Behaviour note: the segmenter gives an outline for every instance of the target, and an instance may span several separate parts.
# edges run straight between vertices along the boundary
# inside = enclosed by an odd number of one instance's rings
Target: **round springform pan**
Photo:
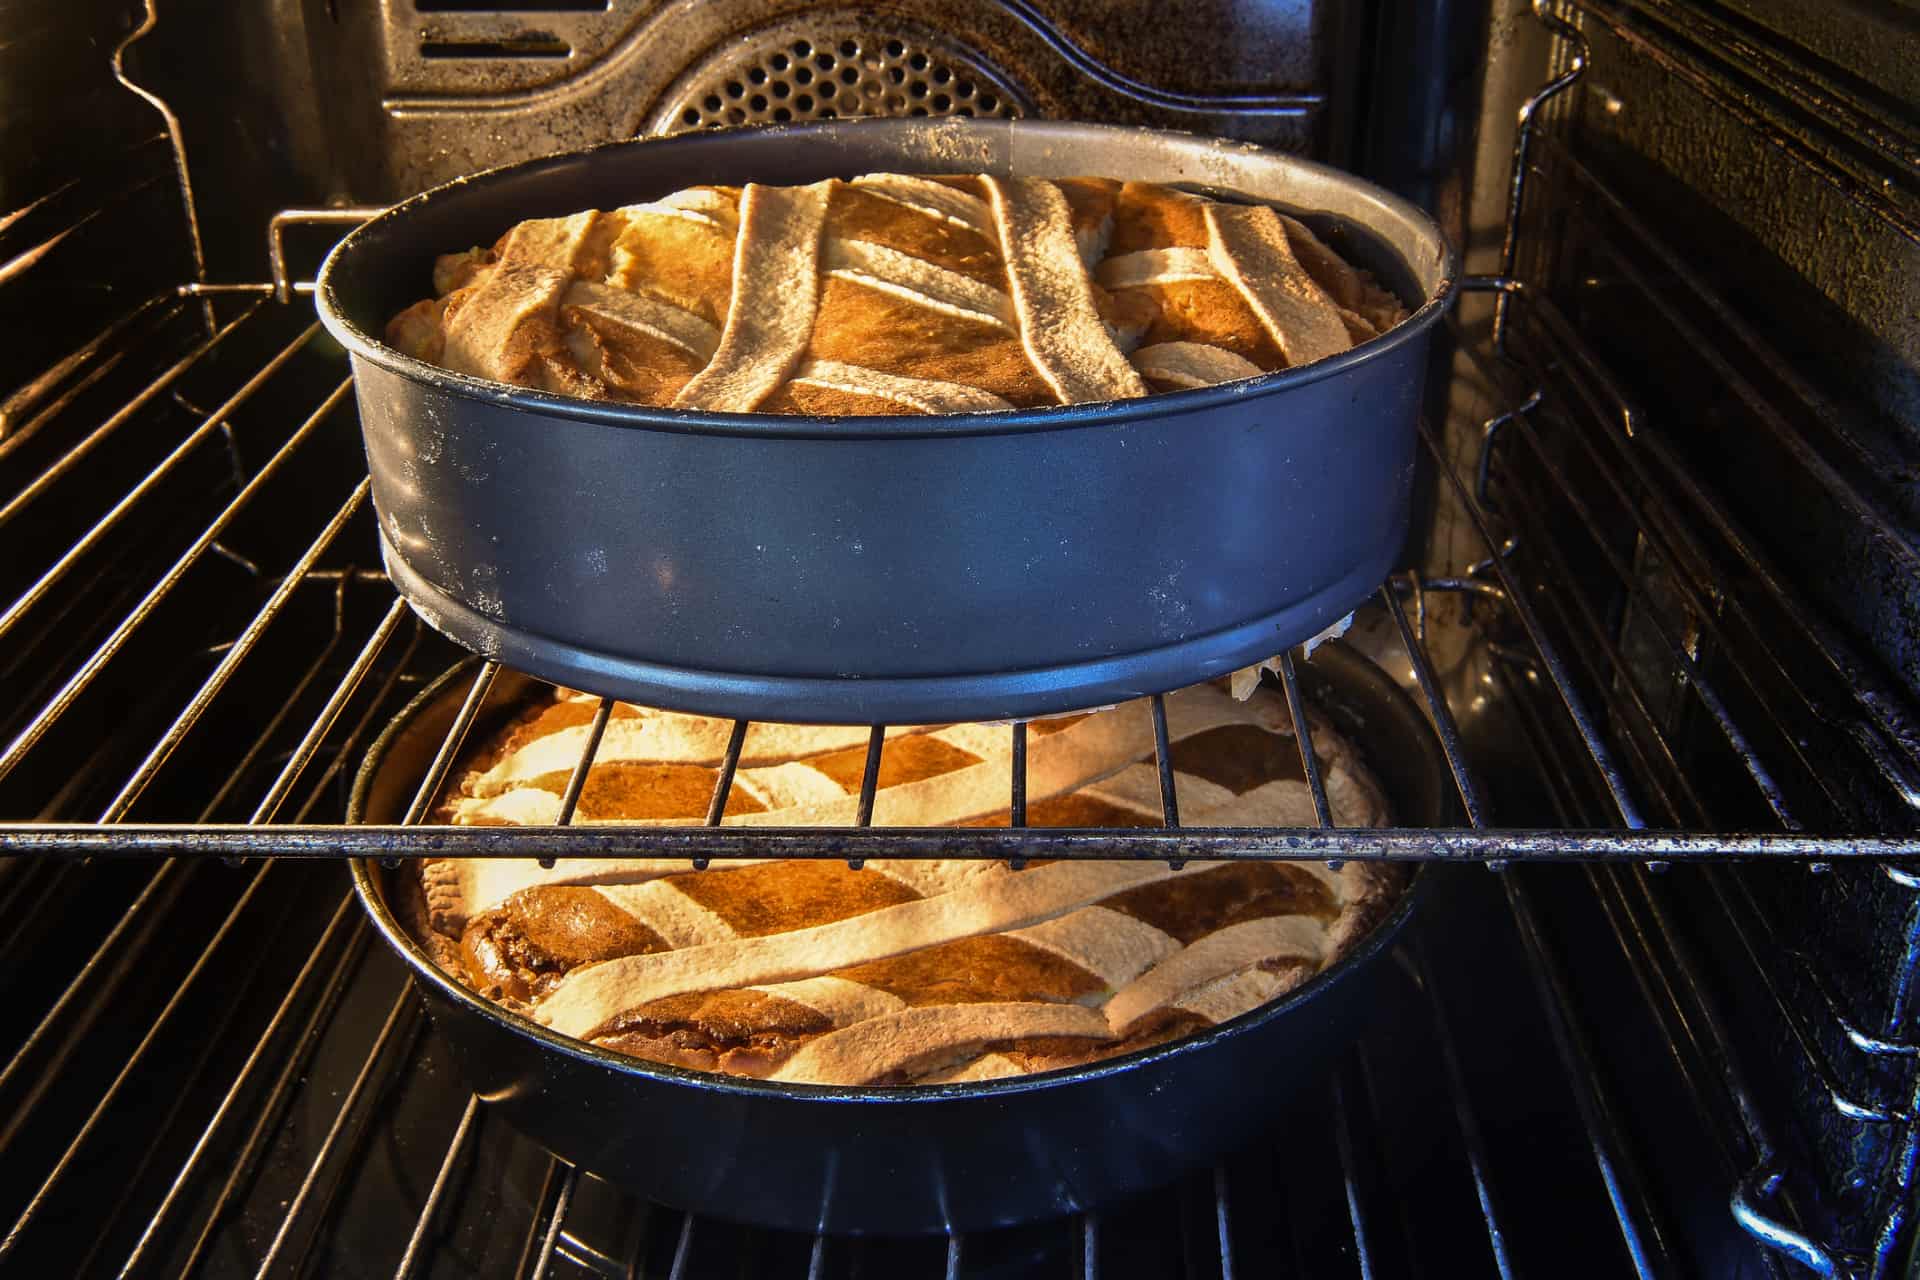
[[[784,1085],[657,1065],[559,1035],[474,994],[437,966],[403,922],[410,871],[363,859],[352,866],[357,892],[384,939],[404,960],[468,1084],[502,1119],[560,1156],[653,1200],[725,1219],[800,1231],[909,1235],[974,1230],[1084,1211],[1166,1183],[1286,1124],[1302,1102],[1320,1096],[1329,1070],[1378,1006],[1389,947],[1415,907],[1418,873],[1370,933],[1342,958],[1287,996],[1196,1036],[1080,1068],[977,1084],[875,1088]],[[1314,701],[1355,745],[1384,787],[1401,826],[1446,825],[1451,811],[1445,762],[1423,716],[1381,670],[1342,646],[1329,644],[1300,670]],[[349,819],[373,823],[398,822],[448,731],[471,679],[470,663],[435,683],[398,717],[372,748],[356,780]],[[533,682],[503,671],[473,732],[484,735],[523,705]],[[528,854],[538,853],[539,832],[528,831]]]
[[[677,710],[749,719],[771,706],[792,721],[896,724],[1023,717],[1106,704],[1198,681],[1284,650],[1335,621],[1376,588],[1405,538],[1428,335],[1455,291],[1455,255],[1431,220],[1414,206],[1351,176],[1281,153],[1178,133],[1087,124],[899,120],[831,123],[619,143],[492,171],[409,199],[346,236],[326,261],[317,288],[322,320],[351,353],[384,555],[393,580],[427,622],[472,650],[560,683]],[[1402,298],[1412,316],[1392,331],[1314,364],[1214,387],[1117,402],[934,417],[823,417],[708,413],[561,397],[460,375],[405,356],[379,340],[389,317],[428,293],[435,256],[493,241],[517,221],[644,201],[696,183],[800,183],[875,171],[1131,177],[1281,204]]]

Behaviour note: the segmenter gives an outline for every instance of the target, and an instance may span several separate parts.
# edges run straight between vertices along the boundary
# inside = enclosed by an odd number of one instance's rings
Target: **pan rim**
[[[1200,1032],[1089,1064],[995,1080],[935,1085],[873,1086],[824,1085],[777,1082],[677,1067],[602,1048],[555,1031],[476,994],[447,974],[398,920],[387,903],[383,869],[375,858],[349,859],[354,894],[380,934],[419,980],[446,999],[514,1034],[588,1064],[658,1083],[757,1098],[824,1104],[871,1103],[918,1105],[986,1100],[1083,1083],[1123,1072],[1145,1069],[1251,1031],[1314,1000],[1392,945],[1413,913],[1429,881],[1424,864],[1416,865],[1392,906],[1349,951],[1285,995]],[[364,814],[366,796],[390,749],[412,721],[480,660],[468,656],[428,683],[385,727],[369,748],[356,774],[346,821],[357,824]],[[634,828],[640,836],[652,829]]]
[[[578,164],[588,157],[625,149],[713,140],[705,133],[617,140],[584,149],[490,168],[413,195],[356,227],[337,243],[321,265],[315,288],[316,305],[326,330],[359,361],[463,399],[602,426],[685,434],[780,439],[912,440],[1070,430],[1178,415],[1280,394],[1377,361],[1433,327],[1458,295],[1459,253],[1427,212],[1385,189],[1334,167],[1249,144],[1178,130],[1079,122],[868,119],[757,127],[754,134],[840,137],[865,133],[917,136],[940,132],[1066,140],[1089,133],[1172,139],[1201,150],[1261,155],[1280,165],[1354,189],[1395,219],[1415,229],[1437,250],[1439,281],[1401,324],[1336,355],[1304,365],[1207,387],[1156,393],[1142,398],[939,415],[816,415],[712,412],[563,396],[455,372],[406,354],[369,332],[345,312],[335,288],[337,272],[372,241],[428,208],[508,177]]]

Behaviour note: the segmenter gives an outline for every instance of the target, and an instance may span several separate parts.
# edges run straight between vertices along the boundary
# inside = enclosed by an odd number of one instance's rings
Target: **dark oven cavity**
[[[562,0],[127,6],[83,0],[23,17],[0,50],[8,123],[0,144],[0,824],[0,987],[14,1012],[0,1070],[0,1262],[29,1274],[1172,1276],[1493,1274],[1894,1276],[1909,1268],[1920,1045],[1913,1023],[1920,815],[1916,377],[1909,275],[1920,226],[1910,145],[1915,33],[1887,7],[1615,0],[1387,7],[1216,2],[1169,8],[1032,0],[870,6]],[[462,1085],[449,1039],[354,899],[344,858],[630,853],[634,835],[566,822],[538,830],[420,825],[501,669],[473,666],[416,790],[389,823],[346,824],[350,775],[396,712],[462,655],[410,613],[382,570],[346,355],[322,334],[309,296],[318,256],[365,216],[438,180],[556,150],[638,135],[781,121],[867,115],[1101,119],[1249,140],[1345,165],[1431,209],[1466,258],[1465,299],[1436,331],[1420,426],[1413,534],[1345,641],[1395,681],[1430,730],[1457,816],[1385,828],[1241,830],[1188,827],[1168,766],[1160,828],[1074,830],[1024,826],[1023,725],[1012,725],[1014,824],[966,831],[811,830],[773,840],[795,856],[1389,859],[1423,863],[1424,901],[1376,967],[1367,1026],[1310,1071],[1277,1050],[1208,1087],[1292,1097],[1280,1124],[1158,1191],[1016,1228],[896,1239],[735,1226],[726,1204],[637,1196],[538,1146]],[[713,825],[658,831],[647,848],[704,867],[748,852],[736,831]],[[1269,675],[1274,698],[1338,697],[1297,651]]]

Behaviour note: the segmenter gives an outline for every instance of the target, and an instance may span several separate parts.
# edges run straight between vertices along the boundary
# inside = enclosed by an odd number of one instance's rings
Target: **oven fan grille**
[[[796,22],[778,25],[743,42],[730,42],[723,53],[686,75],[653,120],[652,133],[868,116],[1019,118],[1031,110],[1026,98],[981,58],[961,51],[950,42],[894,27],[890,34],[849,26],[838,27]]]

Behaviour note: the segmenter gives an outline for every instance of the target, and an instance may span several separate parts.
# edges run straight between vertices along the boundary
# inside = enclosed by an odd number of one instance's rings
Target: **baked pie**
[[[1221,383],[1322,359],[1385,331],[1406,317],[1400,302],[1320,240],[1302,221],[1268,205],[1230,203],[1136,181],[874,174],[801,186],[692,187],[646,204],[518,223],[493,246],[439,258],[432,297],[406,309],[387,326],[391,346],[452,371],[567,395],[711,411],[822,415],[935,414],[1114,400]]]
[[[985,1080],[1083,1064],[1194,1033],[1271,1001],[1333,962],[1390,910],[1399,882],[1385,867],[1255,862],[1048,861],[1023,868],[979,860],[757,861],[690,870],[687,860],[439,859],[421,863],[411,928],[444,970],[482,995],[566,1035],[654,1062],[788,1082],[887,1086]],[[1193,826],[1309,826],[1316,820],[1284,700],[1268,691],[1241,702],[1217,682],[1167,696],[1169,729],[1183,819]],[[1029,725],[1028,820],[1034,826],[1158,826],[1162,818],[1150,712],[1144,702]],[[732,723],[620,704],[611,716],[573,821],[640,825],[702,822]],[[598,700],[559,689],[537,699],[458,765],[436,819],[464,824],[552,824]],[[888,730],[872,819],[880,826],[1007,824],[1011,735],[1005,726],[951,725]],[[756,723],[748,731],[723,822],[744,827],[853,824],[869,730]],[[1350,745],[1315,711],[1311,734],[1338,825],[1386,825],[1386,800]]]

